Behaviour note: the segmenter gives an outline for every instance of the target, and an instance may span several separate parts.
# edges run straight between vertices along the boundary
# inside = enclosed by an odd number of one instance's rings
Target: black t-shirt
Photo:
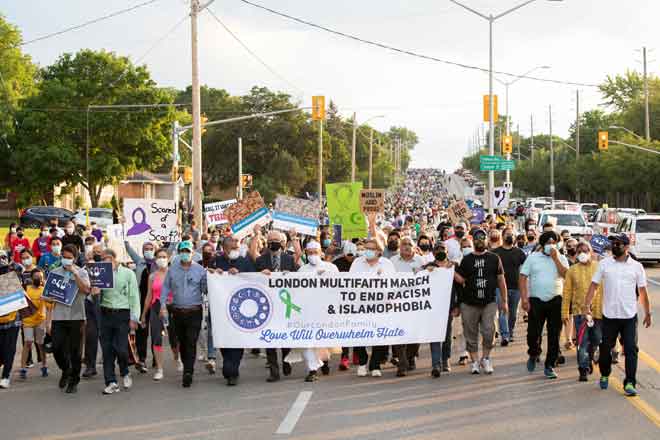
[[[492,251],[499,256],[503,267],[507,288],[512,289],[518,289],[518,280],[520,268],[526,259],[526,255],[521,249],[514,247],[510,249],[506,249],[502,247],[498,247]]]
[[[461,291],[460,303],[477,306],[483,306],[495,302],[495,291],[497,287],[497,277],[504,273],[499,256],[488,251],[483,254],[479,255],[472,253],[464,257],[460,265],[456,271],[465,278],[465,288]]]
[[[337,267],[340,272],[347,272],[349,271],[352,264],[352,262],[349,262],[347,258],[343,255],[342,257],[335,259],[332,263]]]

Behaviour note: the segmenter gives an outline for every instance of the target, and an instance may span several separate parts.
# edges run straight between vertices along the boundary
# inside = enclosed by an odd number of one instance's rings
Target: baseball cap
[[[617,233],[619,234],[613,234],[609,236],[608,235],[608,240],[612,242],[615,241],[620,241],[625,245],[629,245],[630,243],[628,236],[622,233]]]
[[[343,253],[344,255],[348,255],[348,254],[356,256],[357,254],[357,246],[353,243],[349,241],[345,241],[343,247]]]
[[[193,251],[193,244],[188,241],[183,241],[181,242],[180,242],[177,248],[178,252],[182,252],[182,251],[186,250],[192,253]]]
[[[472,231],[472,235],[475,240],[482,239],[480,240],[485,240],[487,236],[486,232],[482,229],[477,229]]]

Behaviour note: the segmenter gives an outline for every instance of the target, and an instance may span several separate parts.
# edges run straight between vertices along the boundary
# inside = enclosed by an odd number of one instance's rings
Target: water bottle
[[[587,326],[589,327],[593,327],[594,323],[593,318],[591,314],[587,314],[586,317]]]

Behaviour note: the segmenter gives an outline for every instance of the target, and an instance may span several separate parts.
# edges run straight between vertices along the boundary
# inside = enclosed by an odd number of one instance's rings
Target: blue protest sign
[[[89,275],[91,286],[103,289],[114,288],[114,277],[112,263],[108,262],[94,262],[92,263],[88,263],[86,267]]]
[[[590,243],[592,247],[593,251],[600,255],[603,255],[605,250],[610,246],[610,243],[608,237],[604,235],[597,234],[592,236]]]
[[[50,272],[47,279],[42,296],[70,307],[73,302],[78,291],[78,288],[76,284],[75,279],[72,274],[68,273],[64,276]]]

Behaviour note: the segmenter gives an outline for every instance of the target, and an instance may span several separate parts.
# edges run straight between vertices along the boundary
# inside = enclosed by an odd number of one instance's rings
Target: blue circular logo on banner
[[[230,320],[239,330],[248,331],[257,331],[269,322],[272,314],[272,303],[267,293],[259,287],[255,286],[246,286],[240,288],[230,295],[227,306],[227,310]]]

